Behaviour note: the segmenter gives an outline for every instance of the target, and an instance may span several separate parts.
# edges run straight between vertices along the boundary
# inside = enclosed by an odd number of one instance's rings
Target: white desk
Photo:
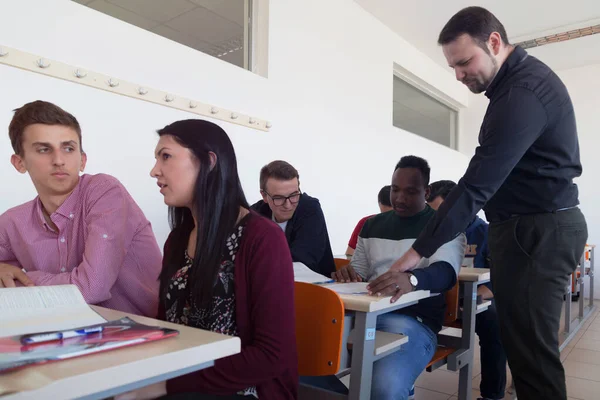
[[[349,395],[349,400],[358,399],[362,400],[370,399],[373,363],[378,360],[396,351],[400,350],[401,346],[392,346],[387,350],[376,352],[376,323],[378,315],[390,312],[416,304],[420,300],[431,296],[430,291],[416,291],[404,295],[394,303],[390,303],[391,297],[378,298],[373,296],[339,294],[347,311],[354,311],[354,328]],[[391,337],[390,342],[396,340]],[[397,341],[401,344],[406,341]]]
[[[129,314],[100,307],[92,307],[107,320],[114,320],[127,316],[142,324],[167,327],[179,330],[180,334],[175,337],[144,344],[52,363],[30,367],[0,375],[0,400],[50,399],[54,400],[67,399],[102,399],[212,366],[214,360],[235,354],[240,352],[241,344],[238,338]]]

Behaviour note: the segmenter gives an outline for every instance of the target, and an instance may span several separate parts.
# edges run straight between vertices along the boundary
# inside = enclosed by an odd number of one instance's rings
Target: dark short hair
[[[261,169],[260,174],[260,190],[266,190],[266,184],[268,179],[271,178],[278,180],[286,181],[291,180],[295,178],[299,179],[299,174],[297,170],[290,164],[285,161],[280,160],[276,160],[266,165]]]
[[[391,189],[391,185],[386,185],[379,191],[378,196],[378,203],[379,203],[385,206],[391,207],[390,195]]]
[[[82,144],[81,129],[77,119],[71,114],[54,104],[44,101],[39,100],[25,104],[19,108],[13,110],[15,113],[9,125],[9,137],[15,154],[23,156],[23,135],[25,130],[28,126],[36,124],[53,125],[59,125],[72,128],[78,134],[80,151],[83,152]]]
[[[484,8],[475,6],[471,6],[461,10],[450,19],[443,28],[439,35],[438,40],[438,45],[444,45],[452,42],[462,35],[467,34],[483,49],[489,53],[486,43],[492,33],[497,31],[500,35],[502,40],[505,44],[510,44],[504,26],[491,12]]]
[[[401,158],[401,159],[397,164],[395,170],[402,168],[414,168],[419,169],[421,173],[424,181],[424,185],[429,186],[430,174],[431,169],[427,161],[419,156],[410,155]]]
[[[434,200],[440,195],[444,201],[448,195],[451,191],[457,184],[453,181],[449,180],[442,180],[431,183],[430,188],[430,194],[426,202],[430,202]]]

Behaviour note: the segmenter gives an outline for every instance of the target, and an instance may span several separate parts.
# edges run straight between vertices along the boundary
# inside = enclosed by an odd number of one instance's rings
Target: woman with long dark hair
[[[160,277],[159,319],[240,337],[242,345],[241,353],[215,361],[215,366],[126,394],[122,398],[154,398],[175,393],[177,399],[296,399],[298,383],[293,290],[293,271],[291,258],[285,237],[279,227],[272,222],[250,211],[238,175],[236,156],[230,139],[219,126],[204,120],[185,120],[173,123],[158,131],[160,138],[155,152],[156,163],[150,174],[156,179],[169,210],[171,231],[164,248],[163,268]]]

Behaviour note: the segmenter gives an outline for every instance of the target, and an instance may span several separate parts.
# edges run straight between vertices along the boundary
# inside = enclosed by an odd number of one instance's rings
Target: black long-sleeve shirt
[[[412,246],[422,257],[429,257],[439,247],[464,230],[479,210],[483,208],[490,222],[506,220],[512,216],[551,212],[579,205],[578,190],[572,179],[581,175],[582,171],[574,110],[568,91],[557,75],[546,65],[517,46],[504,63],[485,93],[490,100],[480,131],[478,146],[465,174],[441,205],[436,215]]]

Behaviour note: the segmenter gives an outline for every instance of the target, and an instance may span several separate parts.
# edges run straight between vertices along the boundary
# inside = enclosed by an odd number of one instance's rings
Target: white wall
[[[286,159],[300,170],[302,190],[321,199],[328,223],[334,254],[343,252],[352,229],[359,218],[376,210],[376,195],[381,186],[389,183],[393,167],[402,155],[415,154],[427,158],[433,167],[433,179],[458,179],[465,169],[467,160],[464,155],[392,127],[392,73],[395,62],[459,103],[467,105],[466,92],[451,75],[393,33],[355,3],[348,0],[271,0],[269,35],[269,78],[264,78],[117,20],[67,0],[14,0],[0,2],[0,44],[86,68],[273,121],[271,133],[264,133],[220,122],[235,144],[243,186],[250,201],[258,200],[258,174],[261,166],[274,159]],[[155,130],[177,119],[193,117],[188,114],[0,65],[0,126],[7,127],[14,108],[34,99],[53,101],[76,115],[83,127],[83,145],[89,160],[87,173],[105,172],[115,175],[124,183],[150,219],[161,246],[168,232],[166,210],[156,186],[148,174],[153,162],[153,150],[156,140]],[[4,174],[0,188],[0,212],[34,197],[35,193],[28,177],[19,175],[8,162],[11,151],[8,136],[0,135],[0,159],[4,164]]]
[[[600,137],[597,132],[600,125],[600,78],[600,63],[586,66],[556,71],[568,89],[574,106],[576,116],[583,173],[581,177],[576,180],[579,190],[580,206],[587,220],[589,235],[588,243],[595,244],[600,244],[600,209],[592,204],[597,204],[600,197],[600,187],[597,182],[600,172]],[[461,132],[459,150],[468,156],[472,155],[477,144],[477,135],[489,100],[483,95],[475,95],[469,94],[469,107],[462,112],[461,121]],[[549,46],[542,52],[530,51],[531,54],[552,65],[551,53],[547,53]],[[595,277],[596,287],[600,287],[600,273]],[[595,290],[595,297],[600,299],[600,290]],[[553,55],[560,58],[560,54]]]

